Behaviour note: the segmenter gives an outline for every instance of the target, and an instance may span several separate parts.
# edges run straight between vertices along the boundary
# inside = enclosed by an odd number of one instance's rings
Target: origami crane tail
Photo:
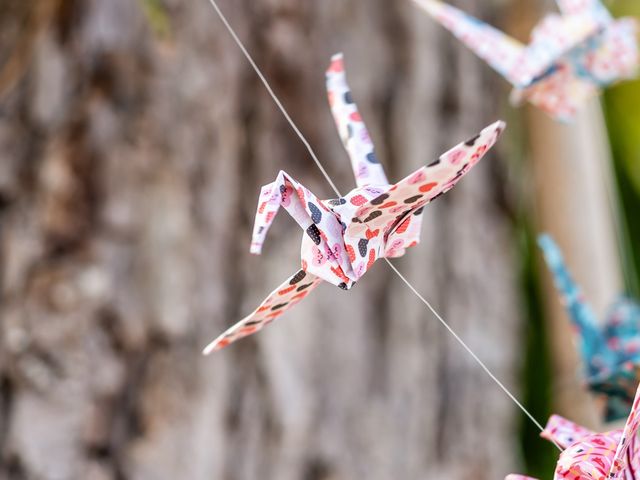
[[[613,462],[608,478],[619,478],[627,465],[625,459],[627,452],[631,445],[638,441],[637,436],[638,429],[640,425],[640,386],[639,386],[634,399],[631,411],[627,419],[622,435],[618,444]],[[633,451],[637,450],[634,444]]]
[[[342,52],[332,56],[330,65],[326,73],[326,83],[329,102],[339,134],[350,158],[356,182],[359,187],[369,185],[387,185],[388,181],[383,168],[377,159],[369,133],[354,101],[349,87],[347,83]]]
[[[366,203],[357,211],[355,217],[357,221],[348,225],[345,236],[356,241],[363,236],[366,228],[372,231],[380,229],[386,238],[388,246],[393,246],[394,240],[407,240],[405,235],[414,219],[411,215],[420,214],[421,208],[448,191],[483,158],[495,143],[505,127],[505,122],[498,121],[482,130],[479,134],[453,148],[428,165],[417,170],[396,184],[385,193]],[[404,241],[397,249],[405,248]]]
[[[230,328],[203,349],[204,356],[219,350],[240,339],[257,332],[272,322],[286,311],[298,303],[323,281],[321,279],[303,270],[299,270],[274,290],[260,305],[255,311]]]
[[[589,305],[584,300],[580,290],[571,277],[565,264],[560,250],[549,235],[541,235],[538,239],[539,246],[543,251],[546,262],[554,277],[555,284],[563,299],[572,321],[579,331],[581,338],[581,344],[582,354],[587,364],[594,355],[604,353],[608,348],[598,328],[595,316]],[[589,376],[594,375],[598,371],[589,371]]]

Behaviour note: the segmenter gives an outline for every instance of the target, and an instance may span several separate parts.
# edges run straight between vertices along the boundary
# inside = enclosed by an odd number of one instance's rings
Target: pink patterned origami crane
[[[273,291],[255,311],[225,332],[204,349],[205,354],[221,349],[235,341],[258,331],[299,302],[324,280],[346,290],[350,289],[379,258],[392,258],[404,255],[406,249],[419,243],[423,207],[431,201],[450,190],[484,155],[494,144],[506,125],[502,122],[496,122],[468,141],[457,146],[426,167],[422,167],[396,184],[389,184],[382,167],[377,161],[371,140],[347,85],[342,55],[334,55],[327,73],[327,85],[329,101],[337,127],[350,158],[358,187],[343,197],[330,200],[321,200],[289,175],[281,170],[275,181],[261,188],[250,251],[259,255],[267,232],[280,208],[284,207],[304,231],[301,248],[302,268]]]
[[[514,87],[511,98],[513,104],[527,101],[537,106],[559,121],[568,121],[572,119],[581,105],[589,98],[598,94],[601,88],[618,81],[636,76],[639,60],[636,34],[637,24],[633,18],[614,19],[599,0],[556,0],[562,14],[548,14],[532,32],[530,44],[524,45],[489,25],[478,20],[455,8],[437,0],[413,0],[511,83]]]
[[[637,438],[637,433],[640,422],[640,388],[639,386],[624,428],[603,433],[595,433],[556,415],[551,417],[541,436],[552,441],[564,449],[560,455],[554,475],[554,480],[579,480],[636,479],[640,473],[640,445]],[[529,477],[511,474],[507,476],[505,480],[536,480]]]

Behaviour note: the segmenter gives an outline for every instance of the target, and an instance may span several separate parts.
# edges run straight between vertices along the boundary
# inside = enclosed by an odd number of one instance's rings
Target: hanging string
[[[537,427],[540,431],[544,431],[543,427],[536,419],[517,399],[491,371],[485,364],[453,329],[424,297],[417,290],[395,266],[386,258],[384,258],[388,265],[416,296],[420,300],[468,353],[489,376]]]
[[[293,121],[279,99],[275,94],[270,85],[239,38],[218,6],[215,0],[209,0],[219,17],[234,40],[252,67],[273,100],[291,127],[305,146],[309,154],[337,196],[342,197],[336,186],[328,174],[307,140],[297,126]]]
[[[294,131],[303,143],[315,163],[337,196],[342,196],[323,166],[307,140],[291,118],[262,73],[218,6],[215,0],[209,0],[224,25],[262,82],[269,94],[284,116]],[[492,379],[539,430],[544,431],[543,427],[535,418],[491,371],[434,308],[389,260],[385,258],[386,262],[392,270],[406,285],[427,307],[439,321],[488,375]],[[552,441],[559,450],[564,450],[556,442]]]

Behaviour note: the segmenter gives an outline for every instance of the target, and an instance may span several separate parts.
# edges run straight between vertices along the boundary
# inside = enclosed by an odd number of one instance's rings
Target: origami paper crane
[[[257,332],[299,302],[324,280],[346,290],[350,289],[371,267],[377,259],[404,256],[405,250],[418,244],[421,228],[423,207],[452,188],[485,154],[492,147],[505,126],[504,122],[496,122],[468,141],[460,144],[427,166],[421,168],[396,184],[389,184],[382,166],[378,163],[371,140],[347,85],[342,54],[334,55],[327,73],[327,86],[330,106],[340,135],[351,160],[357,187],[342,198],[321,200],[287,173],[281,171],[274,182],[261,187],[250,252],[260,254],[267,232],[280,208],[284,207],[306,234],[302,237],[301,256],[301,269],[274,290],[255,311],[225,332],[204,349],[205,354],[218,350],[243,337]]]
[[[610,308],[604,324],[600,327],[593,312],[567,270],[560,250],[549,235],[541,235],[538,241],[550,270],[553,274],[556,286],[563,297],[563,301],[573,324],[580,338],[580,348],[585,368],[586,382],[591,391],[607,395],[605,418],[608,421],[624,418],[630,409],[635,387],[640,379],[640,306],[629,298],[621,297]]]
[[[637,25],[633,18],[614,19],[599,0],[556,0],[562,14],[548,14],[532,32],[530,44],[524,45],[491,26],[472,17],[458,9],[436,0],[413,0],[418,4],[514,86],[511,98],[513,105],[527,101],[540,108],[559,121],[568,121],[572,119],[581,105],[589,98],[599,93],[600,89],[615,82],[635,76],[639,61],[636,35]]]
[[[556,415],[551,417],[541,436],[552,441],[563,449],[558,461],[553,480],[607,480],[619,478],[634,479],[640,475],[640,453],[637,433],[640,422],[640,388],[638,388],[624,428],[602,433],[595,433]],[[505,480],[536,480],[529,477],[511,474],[507,476]]]

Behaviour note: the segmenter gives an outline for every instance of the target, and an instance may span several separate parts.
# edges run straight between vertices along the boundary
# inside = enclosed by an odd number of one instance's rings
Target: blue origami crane
[[[541,235],[538,240],[548,266],[553,274],[556,287],[563,297],[564,303],[573,324],[580,338],[580,347],[585,369],[586,383],[591,391],[606,395],[605,421],[613,421],[626,417],[630,411],[636,388],[640,379],[640,305],[628,297],[620,296],[609,309],[604,323],[600,326],[592,309],[585,299],[579,287],[575,284],[568,271],[559,248],[549,235]]]

